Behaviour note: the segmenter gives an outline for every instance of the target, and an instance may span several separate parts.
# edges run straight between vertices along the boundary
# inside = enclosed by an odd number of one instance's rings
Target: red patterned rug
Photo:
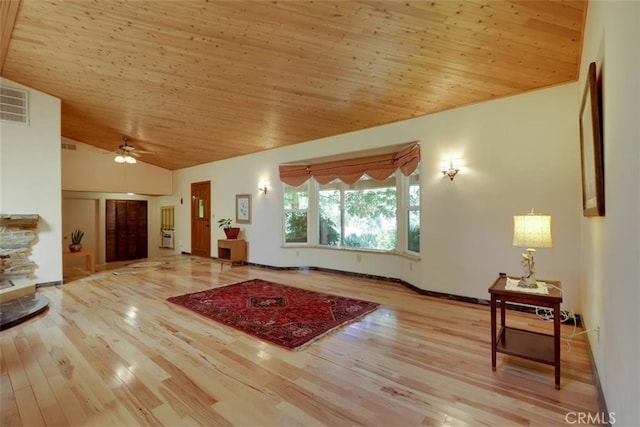
[[[247,281],[208,290],[167,298],[168,301],[185,307],[211,319],[291,350],[300,350],[315,340],[331,331],[374,311],[380,305],[373,302],[321,293],[275,283],[259,279]]]

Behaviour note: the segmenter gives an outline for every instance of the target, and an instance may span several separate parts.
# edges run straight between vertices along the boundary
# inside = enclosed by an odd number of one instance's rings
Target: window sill
[[[419,254],[406,252],[377,250],[373,249],[353,248],[330,246],[320,245],[312,245],[304,243],[289,243],[281,246],[282,249],[301,249],[299,248],[317,249],[335,251],[344,251],[349,252],[370,254],[389,255],[397,256],[414,261],[420,261],[421,258]]]

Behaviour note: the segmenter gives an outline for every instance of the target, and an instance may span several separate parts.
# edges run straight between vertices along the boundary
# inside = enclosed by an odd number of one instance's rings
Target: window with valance
[[[420,199],[418,166],[420,161],[420,146],[415,142],[396,152],[335,161],[292,165],[280,165],[280,178],[284,186],[283,196],[284,218],[283,230],[284,244],[322,246],[337,248],[355,248],[376,251],[418,253],[420,228]]]

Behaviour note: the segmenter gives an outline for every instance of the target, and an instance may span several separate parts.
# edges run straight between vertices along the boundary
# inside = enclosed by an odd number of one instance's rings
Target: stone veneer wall
[[[26,279],[33,273],[36,267],[35,263],[29,260],[28,256],[32,245],[37,236],[37,227],[39,219],[39,214],[0,214],[0,284],[4,285],[16,279]]]

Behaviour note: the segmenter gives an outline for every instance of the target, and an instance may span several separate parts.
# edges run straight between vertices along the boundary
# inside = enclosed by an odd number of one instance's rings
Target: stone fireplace
[[[37,266],[29,257],[31,249],[37,238],[37,229],[39,218],[39,214],[0,214],[0,302],[4,302],[18,297],[30,294],[35,292],[35,283],[31,278]]]

